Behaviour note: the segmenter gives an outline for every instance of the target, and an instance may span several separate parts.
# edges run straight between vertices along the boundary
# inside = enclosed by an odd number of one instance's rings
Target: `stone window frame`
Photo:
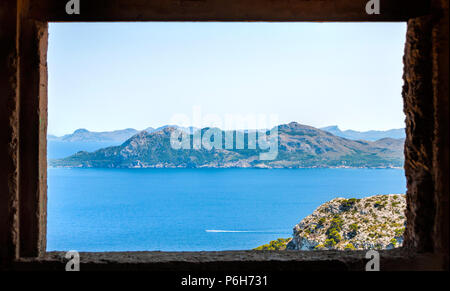
[[[7,0],[0,7],[12,11],[11,15],[2,15],[9,32],[0,36],[2,41],[8,41],[8,45],[0,51],[0,57],[6,56],[6,72],[0,76],[0,89],[5,92],[5,98],[0,100],[0,106],[6,105],[0,117],[0,128],[10,142],[6,146],[0,145],[0,156],[5,166],[0,170],[7,172],[5,183],[0,182],[0,259],[16,269],[46,268],[64,271],[64,252],[46,252],[47,170],[46,152],[47,116],[47,56],[48,22],[115,21],[275,21],[279,22],[306,21],[396,21],[407,22],[407,40],[405,45],[403,87],[404,111],[406,116],[405,167],[407,182],[407,224],[404,248],[381,251],[381,266],[382,270],[431,269],[448,269],[448,182],[445,175],[448,171],[448,84],[445,80],[449,69],[440,64],[448,62],[448,17],[448,0],[413,1],[399,0],[382,0],[381,15],[368,15],[364,9],[368,0],[140,0],[81,0],[81,15],[66,15],[65,10],[66,1],[52,0],[23,0],[11,1]],[[269,268],[277,270],[364,270],[365,251],[316,251],[312,252],[294,251],[275,252],[259,251],[225,251],[221,252],[121,252],[80,253],[84,269],[139,270],[263,270]]]

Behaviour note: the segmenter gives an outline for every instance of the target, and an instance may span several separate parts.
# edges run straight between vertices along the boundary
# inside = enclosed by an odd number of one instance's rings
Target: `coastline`
[[[260,170],[283,169],[404,169],[404,167],[395,166],[363,167],[341,166],[324,166],[302,167],[274,167],[270,166],[260,167],[256,166],[250,167],[222,166],[210,166],[188,167],[184,166],[164,165],[150,165],[152,166],[145,165],[130,167],[97,167],[81,165],[77,166],[56,166],[48,165],[47,168],[75,168],[98,169],[256,169]]]

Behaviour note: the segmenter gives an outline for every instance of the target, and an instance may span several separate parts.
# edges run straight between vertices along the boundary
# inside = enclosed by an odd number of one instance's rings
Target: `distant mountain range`
[[[93,151],[107,147],[120,145],[131,137],[139,132],[138,130],[130,128],[127,129],[103,132],[94,132],[83,129],[77,129],[71,134],[67,134],[60,137],[53,135],[48,135],[48,146],[47,155],[49,159],[63,158],[81,151]],[[149,127],[143,130],[150,133],[169,127],[168,125],[157,128]],[[194,131],[195,127],[185,127],[187,128],[178,127],[190,133]]]
[[[51,141],[78,142],[98,142],[102,143],[113,142],[118,142],[122,143],[140,131],[130,128],[127,129],[103,132],[92,132],[85,129],[77,129],[71,134],[69,134],[59,137],[52,135],[48,135],[48,140]],[[325,127],[319,129],[329,132],[336,136],[354,140],[361,140],[374,141],[385,138],[392,138],[394,139],[405,138],[405,129],[392,129],[384,131],[375,131],[377,130],[363,131],[347,130],[341,131],[337,125]],[[144,130],[150,133],[161,130],[168,127],[175,127],[186,131],[187,132],[192,133],[198,128],[192,127],[181,127],[174,125],[167,125],[156,128],[149,127]]]
[[[48,140],[51,141],[76,142],[98,142],[102,143],[111,142],[118,142],[122,143],[140,131],[132,128],[127,129],[120,130],[101,132],[92,132],[85,129],[79,129],[75,130],[72,134],[68,134],[60,137],[53,135],[48,135]],[[166,125],[156,128],[149,127],[143,130],[149,133],[161,130],[168,127],[175,127],[190,133],[192,133],[197,129],[194,127],[181,127],[174,125]]]
[[[375,141],[384,138],[395,138],[393,139],[405,138],[405,128],[399,129],[394,129],[383,131],[378,131],[374,130],[361,132],[359,131],[349,130],[341,131],[338,126],[329,126],[320,129],[331,133],[334,135],[341,137],[354,140],[360,140]]]
[[[235,143],[233,149],[174,149],[170,143],[170,136],[177,126],[166,126],[159,129],[147,129],[133,134],[133,130],[117,131],[102,135],[111,138],[125,137],[128,133],[133,135],[120,145],[103,148],[92,152],[79,152],[66,158],[49,160],[49,165],[57,167],[94,167],[117,168],[136,168],[147,167],[170,168],[176,167],[193,168],[203,167],[222,168],[234,167],[275,168],[324,167],[403,167],[403,149],[404,139],[385,138],[375,141],[352,140],[334,135],[326,131],[294,122],[287,124],[278,126],[278,154],[276,159],[265,161],[259,159],[260,149],[247,149],[248,133],[245,133],[245,149],[236,149]],[[69,139],[74,139],[73,135],[84,138],[90,136],[88,133],[75,131]],[[182,129],[188,133],[192,145],[192,134],[195,128]],[[223,136],[226,131],[221,131]],[[201,129],[203,133],[207,129]]]

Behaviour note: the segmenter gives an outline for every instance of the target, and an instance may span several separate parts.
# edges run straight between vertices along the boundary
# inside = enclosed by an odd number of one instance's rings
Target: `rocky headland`
[[[306,217],[293,227],[293,238],[275,240],[266,245],[260,246],[255,250],[323,250],[327,249],[348,250],[383,249],[390,249],[402,246],[406,220],[404,214],[406,207],[406,197],[402,194],[391,194],[389,195],[377,195],[360,199],[354,199],[336,198],[319,206],[312,214]]]

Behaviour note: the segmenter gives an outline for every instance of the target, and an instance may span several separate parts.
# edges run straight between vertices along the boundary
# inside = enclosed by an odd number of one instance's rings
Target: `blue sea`
[[[244,250],[251,249],[280,237],[292,237],[292,227],[323,203],[337,197],[360,198],[377,194],[406,193],[406,182],[403,169],[78,169],[48,168],[48,217],[47,250],[108,251],[137,251],[150,250],[173,251],[199,251]]]

